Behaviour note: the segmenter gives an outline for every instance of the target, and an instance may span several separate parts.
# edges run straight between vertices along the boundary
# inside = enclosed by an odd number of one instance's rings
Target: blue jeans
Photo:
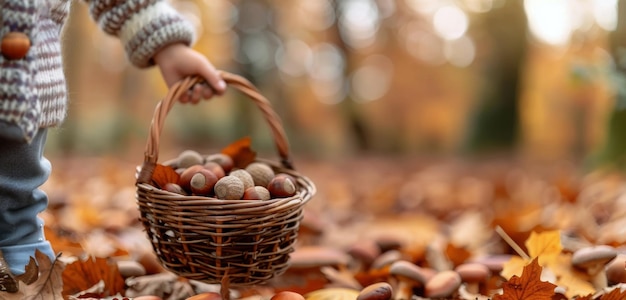
[[[55,255],[49,242],[45,239],[43,229],[43,221],[38,216],[48,205],[47,195],[38,188],[48,179],[51,169],[51,163],[42,155],[47,135],[47,129],[40,129],[35,138],[29,143],[22,141],[21,133],[17,127],[0,122],[0,248],[6,261],[14,274],[20,274],[24,272],[24,268],[37,249],[53,259]]]

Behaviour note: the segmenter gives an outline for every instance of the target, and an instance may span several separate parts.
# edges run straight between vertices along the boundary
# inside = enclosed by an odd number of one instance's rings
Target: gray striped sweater
[[[0,121],[17,125],[23,131],[25,140],[30,141],[40,127],[48,127],[58,125],[65,118],[67,107],[66,85],[62,65],[60,35],[69,11],[70,0],[0,0],[0,39],[7,33],[16,31],[28,35],[32,45],[23,59],[8,59],[0,54]],[[193,31],[190,23],[185,20],[170,6],[162,0],[87,0],[90,13],[99,26],[107,33],[118,37],[123,44],[130,62],[141,68],[151,66],[154,54],[164,46],[180,42],[190,45],[193,39]]]

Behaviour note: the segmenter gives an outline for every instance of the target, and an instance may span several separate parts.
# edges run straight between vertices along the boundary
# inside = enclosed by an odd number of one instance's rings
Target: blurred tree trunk
[[[610,33],[610,50],[615,62],[615,69],[611,71],[612,82],[617,84],[613,87],[616,91],[614,108],[610,115],[607,127],[607,136],[605,145],[596,158],[593,159],[593,166],[611,166],[621,168],[626,167],[626,140],[623,135],[626,130],[626,87],[622,86],[626,81],[626,1],[618,1],[618,22],[615,30]]]
[[[499,7],[485,14],[482,20],[483,31],[487,34],[490,41],[489,55],[486,59],[483,79],[484,85],[479,89],[476,109],[470,117],[466,135],[463,145],[463,150],[469,153],[478,153],[486,151],[504,151],[511,150],[517,142],[519,122],[518,109],[518,103],[520,87],[521,72],[526,54],[527,30],[527,22],[522,1],[518,0],[507,0]]]

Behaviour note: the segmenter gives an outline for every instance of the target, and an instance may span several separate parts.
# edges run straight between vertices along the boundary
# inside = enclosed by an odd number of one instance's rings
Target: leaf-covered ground
[[[317,193],[306,207],[292,267],[287,272],[264,285],[230,289],[229,298],[268,299],[280,291],[292,291],[311,299],[355,299],[365,287],[375,283],[386,282],[394,292],[393,299],[400,298],[401,280],[382,259],[406,261],[430,273],[428,282],[414,284],[408,289],[415,299],[601,299],[626,299],[626,177],[617,172],[582,172],[576,165],[564,162],[534,163],[501,159],[473,160],[361,157],[328,161],[296,160],[298,170],[316,183]],[[195,299],[212,299],[209,295],[226,294],[219,286],[181,278],[163,270],[157,262],[138,218],[134,181],[136,162],[117,158],[52,158],[54,173],[44,187],[50,198],[50,209],[44,213],[47,235],[65,263],[62,294],[68,297],[159,299],[184,299],[197,295]],[[593,272],[574,264],[572,258],[578,250],[600,245],[608,246],[615,254],[616,271],[605,271],[606,262]],[[436,294],[437,284],[457,280],[449,271],[471,262],[479,262],[489,267],[489,276],[477,285],[468,283],[465,279],[449,294]],[[338,255],[338,260],[312,266],[300,263],[303,256],[321,250]]]

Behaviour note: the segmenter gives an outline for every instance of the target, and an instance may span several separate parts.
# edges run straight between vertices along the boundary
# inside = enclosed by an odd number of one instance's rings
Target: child
[[[70,0],[0,0],[0,37],[1,41],[0,70],[0,248],[6,262],[0,261],[0,271],[8,265],[13,274],[23,273],[26,264],[37,248],[54,260],[55,254],[43,233],[43,222],[36,216],[47,207],[47,196],[39,188],[47,179],[51,170],[50,162],[42,156],[48,128],[60,124],[65,117],[67,102],[65,79],[63,75],[59,36],[67,16],[70,4]],[[104,31],[118,37],[123,44],[130,62],[140,69],[157,65],[167,85],[171,85],[187,76],[197,75],[203,78],[208,84],[196,85],[180,101],[196,103],[202,98],[209,98],[225,91],[226,85],[207,58],[188,47],[193,41],[193,28],[171,7],[162,0],[88,0],[90,14]],[[0,284],[6,275],[0,273]]]

